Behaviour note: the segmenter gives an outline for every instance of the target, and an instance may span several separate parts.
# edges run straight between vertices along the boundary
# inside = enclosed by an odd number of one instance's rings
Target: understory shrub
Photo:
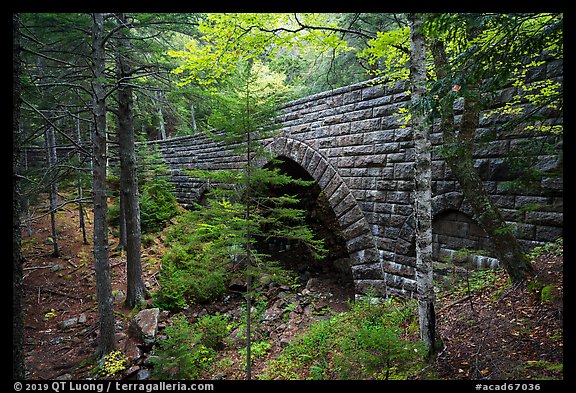
[[[142,188],[139,199],[140,205],[140,210],[141,228],[142,232],[155,232],[163,229],[166,223],[171,219],[178,214],[178,205],[173,192],[173,185],[165,179],[155,178],[145,184]]]
[[[270,362],[262,375],[262,379],[292,379],[305,377],[309,379],[403,379],[419,370],[423,365],[426,352],[418,336],[416,305],[414,301],[388,300],[382,303],[374,304],[372,298],[368,297],[353,305],[351,311],[334,315],[328,320],[322,320],[312,324],[308,330],[289,344],[280,356]]]
[[[125,370],[129,362],[127,357],[119,350],[116,350],[111,352],[103,358],[103,362],[98,369],[98,374],[104,377],[112,377],[124,370]]]
[[[144,233],[157,232],[163,229],[168,221],[178,214],[178,204],[173,192],[173,185],[164,179],[154,178],[144,184],[139,194],[140,217],[141,231]],[[108,209],[108,216],[110,225],[118,228],[120,221],[120,209],[119,196],[115,195],[113,203],[109,204]],[[112,190],[114,194],[120,192]]]
[[[410,342],[401,338],[401,329],[393,326],[363,326],[354,332],[348,333],[342,343],[342,352],[335,357],[335,364],[337,365],[340,377],[348,379],[359,379],[369,376],[379,379],[404,379],[413,372],[417,371],[420,364],[422,355],[426,353],[422,342]]]
[[[182,315],[176,315],[172,320],[172,324],[164,329],[165,339],[158,341],[158,346],[154,351],[154,356],[150,358],[153,365],[153,374],[156,379],[198,379],[203,371],[207,369],[214,361],[217,348],[222,347],[224,340],[228,334],[226,327],[227,321],[225,317],[220,315],[207,315],[199,319],[196,323],[192,324]]]
[[[162,268],[159,275],[160,288],[155,294],[155,304],[162,309],[177,310],[185,309],[191,304],[205,302],[226,293],[228,276],[225,266],[226,261],[219,260],[211,251],[211,243],[206,244],[195,247],[191,244],[186,245],[179,242],[170,245],[162,259]]]
[[[190,211],[178,217],[177,223],[168,229],[164,243],[166,250],[162,259],[162,266],[159,276],[159,288],[155,294],[155,306],[175,311],[184,309],[189,305],[213,300],[226,293],[230,280],[247,273],[239,268],[240,261],[243,257],[240,247],[235,246],[234,234],[238,227],[242,227],[242,222],[229,217],[206,217],[206,214],[215,214],[215,209],[208,211]],[[262,263],[257,269],[252,269],[254,290],[273,282],[288,285],[293,282],[293,278],[288,271],[272,261],[265,261],[261,257]]]

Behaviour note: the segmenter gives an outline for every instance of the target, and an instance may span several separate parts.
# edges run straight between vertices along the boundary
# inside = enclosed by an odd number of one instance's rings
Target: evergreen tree
[[[121,217],[125,218],[126,236],[127,266],[127,291],[126,304],[132,308],[144,300],[146,292],[142,276],[141,253],[141,234],[139,196],[138,191],[138,180],[136,168],[136,158],[134,128],[133,101],[133,90],[129,80],[133,76],[129,44],[128,23],[125,14],[117,14],[118,40],[116,57],[117,69],[118,97],[118,110],[120,170],[120,197],[122,208]]]
[[[12,292],[13,306],[12,310],[13,320],[13,340],[12,344],[13,350],[13,364],[12,379],[17,380],[25,379],[24,348],[24,297],[23,274],[23,259],[21,249],[20,217],[22,205],[21,201],[20,170],[19,165],[20,161],[20,154],[21,134],[19,125],[20,119],[21,88],[20,25],[20,15],[15,13],[12,20],[13,38],[13,76],[13,119],[12,142],[13,154],[12,158],[13,166],[13,195],[12,230],[13,269]]]
[[[106,116],[106,92],[104,87],[105,75],[105,45],[106,41],[105,16],[101,13],[94,13],[93,17],[92,40],[92,59],[95,78],[93,82],[93,108],[95,124],[92,140],[92,160],[94,220],[94,261],[95,270],[100,332],[98,338],[97,354],[102,358],[114,350],[116,345],[114,336],[115,330],[113,298],[109,264],[108,247],[107,193],[106,174],[107,147],[106,142],[107,123]]]
[[[285,91],[282,78],[257,61],[249,61],[224,81],[223,86],[212,96],[214,109],[208,121],[219,132],[213,136],[232,148],[241,163],[236,170],[208,171],[194,171],[192,175],[208,178],[221,185],[211,191],[207,208],[202,214],[207,218],[199,230],[211,234],[218,233],[220,247],[245,271],[246,287],[246,377],[251,380],[251,313],[254,294],[252,280],[268,268],[268,256],[258,251],[255,246],[258,240],[278,237],[302,242],[310,247],[319,258],[325,253],[322,241],[315,239],[312,232],[304,223],[305,212],[293,207],[299,200],[293,195],[270,196],[268,190],[273,187],[281,187],[289,184],[308,185],[312,183],[293,179],[277,170],[261,165],[272,160],[262,142],[273,135],[275,131],[274,115],[280,99]]]

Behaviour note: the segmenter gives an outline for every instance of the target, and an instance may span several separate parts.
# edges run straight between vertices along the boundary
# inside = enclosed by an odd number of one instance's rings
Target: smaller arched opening
[[[447,209],[437,214],[433,219],[432,225],[433,229],[433,259],[441,263],[449,265],[451,270],[460,267],[468,269],[476,269],[497,268],[499,263],[495,256],[495,252],[493,243],[489,236],[479,225],[479,224],[468,215],[456,209]]]
[[[312,186],[289,185],[268,189],[271,196],[280,196],[285,194],[298,196],[299,201],[298,208],[306,212],[305,222],[311,228],[316,237],[324,240],[324,247],[329,251],[323,260],[315,260],[310,251],[306,246],[298,242],[280,238],[268,240],[257,245],[262,251],[272,256],[272,258],[299,275],[301,284],[312,290],[332,293],[333,300],[345,302],[354,298],[354,284],[346,242],[335,214],[326,197],[316,182]],[[265,165],[266,167],[275,168],[295,179],[299,179],[309,181],[314,180],[306,170],[292,159],[282,156]]]

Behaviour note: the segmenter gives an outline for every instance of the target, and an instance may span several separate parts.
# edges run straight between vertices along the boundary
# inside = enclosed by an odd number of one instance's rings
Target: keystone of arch
[[[288,137],[281,137],[268,143],[264,149],[276,156],[289,158],[304,168],[311,177],[316,180],[321,190],[324,194],[336,216],[345,239],[354,278],[357,279],[359,269],[355,269],[355,266],[369,264],[377,266],[381,269],[381,263],[375,240],[369,225],[355,198],[335,167],[331,165],[323,155],[304,142]]]

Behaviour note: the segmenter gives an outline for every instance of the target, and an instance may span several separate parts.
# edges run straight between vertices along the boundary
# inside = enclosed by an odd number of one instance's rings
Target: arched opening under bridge
[[[261,251],[271,255],[273,260],[280,262],[283,266],[297,273],[299,277],[300,284],[313,291],[330,292],[334,300],[343,302],[354,299],[354,282],[345,239],[333,209],[318,184],[316,182],[311,186],[290,185],[272,188],[268,190],[271,196],[294,195],[298,197],[300,203],[296,207],[306,212],[305,222],[312,230],[317,238],[324,240],[324,247],[329,251],[323,260],[314,259],[311,250],[301,242],[278,238],[268,240],[259,244]],[[279,169],[281,173],[287,174],[293,178],[309,181],[313,179],[303,167],[290,158],[282,156],[264,166]]]

